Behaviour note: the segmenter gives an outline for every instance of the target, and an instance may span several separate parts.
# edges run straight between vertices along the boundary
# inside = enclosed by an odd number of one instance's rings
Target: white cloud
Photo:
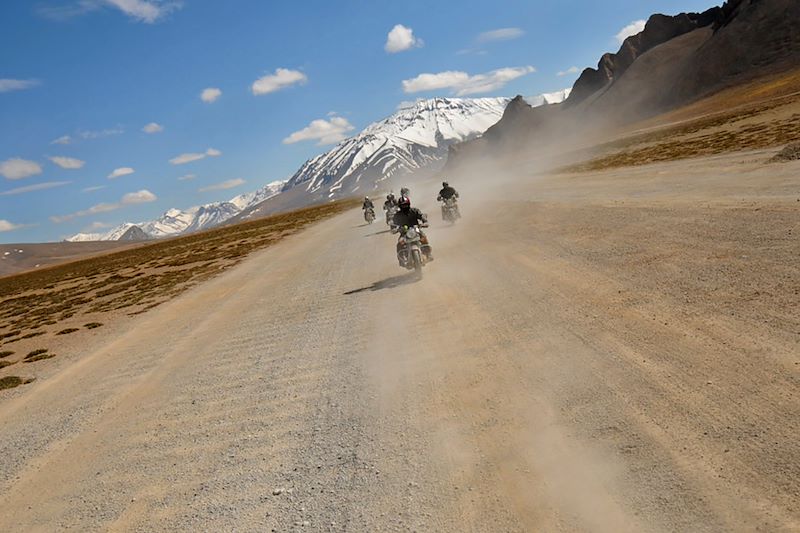
[[[62,223],[80,217],[113,211],[121,208],[127,205],[132,205],[156,201],[157,199],[156,195],[147,190],[140,190],[140,191],[129,193],[124,195],[119,202],[113,203],[101,203],[84,210],[69,214],[60,216],[51,216],[50,220],[55,223]]]
[[[506,40],[510,40],[518,38],[524,35],[524,31],[519,28],[511,27],[513,28],[502,28],[484,32],[478,35],[477,41],[483,43],[493,41]]]
[[[12,79],[0,79],[0,93],[10,92],[18,90],[23,90],[34,87],[40,84],[39,80],[31,79],[26,80]]]
[[[620,45],[624,42],[625,39],[629,37],[637,34],[644,30],[646,24],[646,20],[637,20],[624,27],[619,33],[615,35],[615,38]]]
[[[64,169],[79,169],[86,165],[84,161],[77,159],[68,157],[56,156],[48,157],[53,163]]]
[[[429,73],[423,73],[412,79],[408,80],[403,80],[402,85],[405,93],[411,93],[451,88],[467,83],[470,77],[466,72],[456,71],[446,71],[435,74]]]
[[[124,133],[124,129],[118,126],[118,127],[101,130],[89,131],[79,131],[78,136],[83,139],[87,140],[100,138],[117,135]]]
[[[164,127],[158,124],[159,123],[152,122],[147,124],[142,128],[142,131],[146,133],[151,134],[157,133],[163,131]]]
[[[444,89],[450,89],[458,96],[490,92],[500,89],[512,80],[537,71],[529,65],[524,67],[510,67],[498,69],[484,74],[472,75],[459,71],[447,71],[435,74],[426,73],[409,80],[403,80],[402,85],[405,93],[411,93]]]
[[[125,130],[121,127],[117,126],[118,127],[101,130],[80,130],[76,132],[76,136],[78,139],[87,140],[102,138],[117,135],[123,134]],[[73,143],[76,139],[69,135],[64,135],[50,142],[50,144],[68,145]]]
[[[114,226],[112,225],[114,224],[100,222],[94,222],[87,226],[84,230],[84,232],[97,231],[95,230],[106,229]]]
[[[213,148],[209,148],[203,153],[185,153],[175,157],[169,160],[170,164],[177,165],[184,164],[195,161],[203,159],[207,157],[216,157],[222,155],[222,152],[218,150]]]
[[[244,179],[238,178],[229,180],[216,184],[208,186],[198,189],[198,192],[205,192],[231,189],[237,187],[247,182]]]
[[[387,40],[384,47],[385,51],[389,53],[396,53],[416,47],[422,47],[424,44],[423,40],[418,38],[413,35],[413,30],[400,24],[396,24],[389,32],[387,36]]]
[[[210,87],[205,89],[201,92],[200,97],[202,101],[208,103],[212,103],[216,101],[222,94],[221,90],[217,88]]]
[[[15,180],[24,178],[42,173],[42,167],[36,162],[19,158],[12,158],[0,163],[0,174],[8,179]]]
[[[577,66],[573,66],[563,71],[559,71],[556,76],[562,77],[567,75],[576,74],[579,72],[579,68]]]
[[[196,175],[194,174],[187,174],[177,178],[179,182],[180,181],[183,181],[192,180],[196,178]]]
[[[24,225],[18,224],[14,224],[4,219],[0,219],[0,232],[6,232],[15,230],[24,227]]]
[[[127,175],[133,174],[136,171],[132,168],[128,167],[122,167],[114,170],[106,177],[109,179],[115,179]]]
[[[152,24],[165,16],[170,12],[181,7],[181,3],[176,1],[170,2],[165,2],[157,0],[101,0],[102,3],[118,9],[130,17],[138,21]]]
[[[346,133],[355,129],[344,117],[334,116],[330,120],[320,119],[314,120],[306,127],[291,134],[283,140],[283,144],[292,144],[303,141],[314,140],[318,141],[317,145],[319,146],[337,143],[347,137]]]
[[[61,21],[84,15],[104,7],[116,8],[134,20],[151,24],[166,16],[170,12],[180,8],[183,3],[179,0],[170,1],[160,0],[78,0],[73,3],[55,6],[40,6],[37,10],[41,15],[51,19]]]
[[[66,185],[72,183],[71,181],[56,181],[52,182],[45,182],[27,186],[12,189],[0,192],[0,196],[7,196],[20,194],[53,188]]]
[[[204,153],[184,153],[169,160],[170,164],[177,165],[184,164],[198,160],[204,159],[207,155]]]
[[[158,199],[152,192],[143,189],[139,191],[125,194],[120,202],[124,205],[138,204],[143,203],[152,202]]]
[[[251,89],[254,95],[261,95],[271,93],[291,86],[297,84],[304,84],[308,79],[306,75],[300,71],[281,68],[277,68],[274,74],[266,75],[256,80],[252,85]]]
[[[87,192],[92,192],[106,188],[106,186],[105,185],[101,185],[99,186],[93,186],[87,187],[82,190],[82,192],[89,193]]]

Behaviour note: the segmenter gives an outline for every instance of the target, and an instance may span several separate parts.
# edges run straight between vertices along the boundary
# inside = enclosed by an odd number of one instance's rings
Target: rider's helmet
[[[367,196],[365,196],[364,199],[365,201],[369,201],[369,197]]]
[[[442,181],[442,186],[443,188],[447,188],[449,186],[448,182],[444,181],[443,183]]]
[[[390,201],[394,200],[394,196],[393,193],[388,193],[386,197],[387,200]]]
[[[406,187],[402,187],[400,193],[401,191],[401,196],[408,197],[410,190]]]
[[[401,197],[398,202],[398,205],[401,210],[405,211],[409,210],[411,206],[411,202],[409,198],[406,196],[401,196]]]

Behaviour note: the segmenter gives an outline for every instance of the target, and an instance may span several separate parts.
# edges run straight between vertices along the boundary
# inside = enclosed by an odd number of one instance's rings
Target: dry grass
[[[595,147],[595,152],[599,155],[587,162],[565,168],[569,172],[592,171],[715,155],[736,151],[777,147],[797,141],[800,136],[800,93],[787,90],[798,88],[798,75],[794,73],[788,77],[750,86],[721,94],[660,119],[683,117],[690,111],[695,113],[695,118],[633,135]],[[765,94],[771,97],[764,101]],[[702,114],[706,110],[715,111]]]
[[[33,362],[53,358],[57,354],[49,353],[48,349],[38,349],[32,351],[27,355],[23,361],[23,363],[29,363]]]
[[[17,376],[6,376],[1,378],[0,379],[0,390],[9,389],[14,388],[20,385],[24,384],[24,380]]]
[[[354,206],[354,201],[340,201],[182,237],[158,241],[148,245],[12,276],[0,278],[0,346],[47,334],[64,334],[76,332],[82,323],[87,330],[100,327],[103,323],[91,320],[111,311],[122,310],[130,315],[140,314],[159,305],[192,287],[239,263],[253,251],[264,248],[302,229],[312,223],[339,213]]]

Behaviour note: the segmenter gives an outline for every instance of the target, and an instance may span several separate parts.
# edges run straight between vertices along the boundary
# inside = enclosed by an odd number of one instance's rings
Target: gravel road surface
[[[0,531],[523,531],[800,531],[800,438],[797,207],[783,196],[757,199],[758,210],[729,199],[715,204],[694,189],[684,197],[632,195],[621,185],[626,204],[572,197],[494,202],[492,218],[465,199],[463,223],[445,227],[429,203],[436,258],[418,282],[395,265],[394,240],[380,221],[367,227],[355,210],[333,218],[252,256],[239,266],[115,330],[96,337],[34,383],[0,403]]]

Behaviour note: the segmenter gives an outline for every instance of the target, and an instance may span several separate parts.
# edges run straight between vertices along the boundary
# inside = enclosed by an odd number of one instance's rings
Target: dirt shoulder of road
[[[353,201],[347,200],[312,207],[253,221],[126,249],[121,251],[0,278],[0,390],[16,387],[35,379],[37,371],[47,360],[55,358],[62,347],[79,345],[91,330],[95,335],[99,328],[147,312],[202,282],[236,265],[253,252],[271,245],[309,225],[353,207]]]

